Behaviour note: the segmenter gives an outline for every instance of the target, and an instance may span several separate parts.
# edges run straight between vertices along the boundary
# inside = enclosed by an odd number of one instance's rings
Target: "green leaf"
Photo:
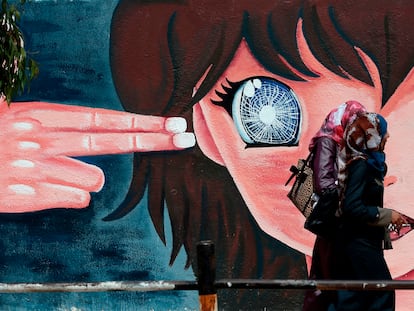
[[[28,89],[31,80],[38,76],[39,72],[39,68],[36,62],[28,56],[24,46],[24,38],[22,33],[17,24],[20,18],[20,13],[15,5],[7,3],[7,0],[2,0],[0,16],[0,94],[4,94],[8,103],[10,104],[11,100],[15,95],[23,93],[26,86]],[[27,0],[20,0],[20,5],[24,4]]]

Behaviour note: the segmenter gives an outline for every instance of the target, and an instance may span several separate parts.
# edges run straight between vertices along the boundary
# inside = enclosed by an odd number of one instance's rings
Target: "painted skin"
[[[90,201],[90,192],[96,192],[102,189],[105,178],[101,169],[97,167],[72,158],[74,156],[81,156],[164,150],[178,150],[193,146],[195,142],[193,133],[185,133],[186,123],[183,118],[168,118],[138,115],[129,113],[100,109],[62,105],[53,103],[35,102],[12,103],[9,108],[4,100],[0,104],[1,122],[0,126],[1,140],[7,148],[0,155],[0,186],[3,190],[0,196],[0,213],[30,212],[59,207],[68,208],[83,208],[88,206]]]

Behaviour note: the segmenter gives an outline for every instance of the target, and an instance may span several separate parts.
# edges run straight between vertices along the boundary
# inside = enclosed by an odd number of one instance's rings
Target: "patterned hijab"
[[[367,161],[367,163],[375,169],[381,172],[383,177],[385,176],[386,172],[385,155],[382,142],[387,132],[387,122],[381,115],[374,113],[364,113],[357,118],[351,123],[347,127],[344,134],[344,139],[345,143],[340,152],[339,171],[338,177],[341,190],[343,191],[347,176],[347,169],[350,163],[358,159],[363,159]]]
[[[333,110],[328,114],[323,123],[321,127],[312,139],[309,146],[309,150],[312,150],[318,138],[323,137],[331,137],[341,148],[343,145],[343,140],[344,130],[349,122],[351,122],[360,114],[366,111],[365,107],[360,103],[356,101],[351,100],[346,102],[342,104],[337,108]]]

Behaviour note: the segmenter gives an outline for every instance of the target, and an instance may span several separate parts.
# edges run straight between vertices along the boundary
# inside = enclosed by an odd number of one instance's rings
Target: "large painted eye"
[[[273,79],[262,77],[257,77],[242,82],[235,94],[232,105],[232,117],[239,133],[243,140],[248,144],[294,145],[298,143],[301,125],[301,110],[299,102],[293,91],[289,87],[282,83]]]

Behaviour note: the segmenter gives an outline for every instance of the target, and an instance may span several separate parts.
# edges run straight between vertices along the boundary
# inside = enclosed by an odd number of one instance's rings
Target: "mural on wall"
[[[414,143],[410,138],[412,109],[414,39],[409,22],[414,14],[414,5],[406,1],[271,1],[120,1],[38,1],[26,4],[22,26],[40,69],[40,76],[32,85],[31,91],[8,107],[2,102],[1,137],[6,148],[2,152],[0,181],[4,189],[0,194],[2,242],[1,273],[3,282],[85,281],[169,279],[194,279],[196,242],[210,238],[216,245],[218,278],[305,278],[315,236],[303,229],[303,218],[288,200],[285,184],[290,166],[307,153],[307,145],[329,110],[348,100],[358,100],[370,111],[380,112],[388,119],[391,136],[387,145],[388,173],[384,204],[413,218],[410,190],[414,174],[405,163],[411,160],[407,152]],[[23,302],[13,295],[0,297],[2,305],[13,307],[27,304],[67,309],[122,305],[126,309],[197,309],[196,293],[113,294],[107,293],[36,296],[32,294]],[[225,290],[219,292],[220,310],[264,310],[300,310],[303,297],[298,292],[267,290]],[[396,240],[386,257],[394,279],[410,279],[414,254],[410,249],[411,232]],[[399,291],[397,295],[397,311],[411,304],[410,291]]]

